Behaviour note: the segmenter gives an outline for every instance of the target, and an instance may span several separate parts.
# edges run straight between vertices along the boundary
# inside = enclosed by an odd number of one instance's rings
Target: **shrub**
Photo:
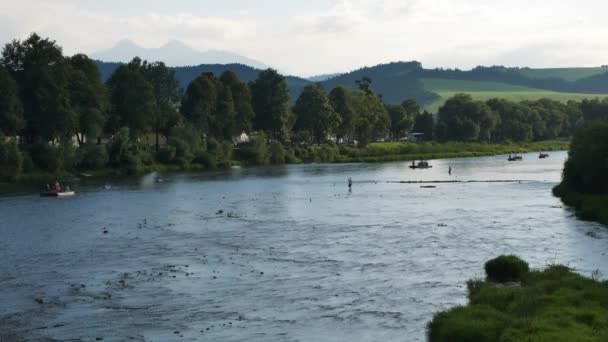
[[[194,159],[193,162],[199,164],[200,164],[212,169],[217,167],[217,161],[215,155],[213,155],[205,151],[200,151]]]
[[[5,180],[10,181],[14,180],[21,174],[23,163],[23,158],[21,153],[16,143],[14,142],[4,142],[4,138],[0,133],[0,180]]]
[[[270,157],[270,163],[273,164],[284,164],[285,162],[285,151],[281,144],[277,142],[272,142],[269,147]]]
[[[160,162],[161,163],[168,164],[172,163],[174,159],[176,154],[176,150],[175,147],[171,146],[168,146],[161,148],[157,151],[156,156],[156,160]]]
[[[105,167],[109,163],[109,158],[107,150],[105,146],[101,145],[88,145],[81,146],[79,150],[80,160],[79,164],[80,168],[91,169],[91,170]]]
[[[262,134],[258,134],[248,143],[240,145],[239,153],[239,159],[246,164],[261,165],[267,165],[270,161],[270,154],[268,146],[266,143],[266,137]]]
[[[430,342],[457,342],[461,341],[490,342],[498,341],[503,331],[508,324],[508,316],[489,306],[485,305],[474,305],[467,307],[456,307],[446,311],[436,314],[427,326],[427,334]]]
[[[485,271],[488,279],[492,281],[499,282],[519,281],[525,274],[529,272],[529,267],[526,262],[514,255],[502,255],[485,263]]]
[[[35,165],[40,169],[47,172],[54,173],[62,169],[63,165],[63,159],[62,152],[60,148],[43,143],[38,143],[31,146],[30,151],[30,155]]]

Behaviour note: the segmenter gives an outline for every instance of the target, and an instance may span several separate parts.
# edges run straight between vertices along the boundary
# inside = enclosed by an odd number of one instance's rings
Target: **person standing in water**
[[[350,176],[348,179],[348,185],[349,191],[351,190],[352,186],[352,179]]]
[[[449,174],[450,176],[452,172],[452,170],[451,165],[450,164],[448,172]]]

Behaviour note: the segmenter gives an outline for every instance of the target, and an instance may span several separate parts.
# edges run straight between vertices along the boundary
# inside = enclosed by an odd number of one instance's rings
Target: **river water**
[[[596,269],[608,275],[608,230],[597,224],[580,221],[551,194],[551,188],[559,181],[566,152],[553,152],[548,159],[539,160],[536,154],[526,154],[522,162],[507,162],[505,156],[430,161],[432,170],[410,170],[407,163],[357,164],[321,164],[233,169],[206,173],[178,173],[112,180],[110,190],[94,180],[73,185],[79,193],[71,198],[43,198],[14,189],[0,197],[0,329],[6,338],[24,338],[28,340],[121,341],[211,340],[232,341],[425,341],[425,325],[438,310],[466,303],[466,279],[483,277],[483,262],[502,253],[514,253],[528,260],[534,269],[561,262],[588,276]],[[434,188],[391,182],[414,180],[516,180],[512,182],[440,183]],[[353,178],[352,193],[347,189],[347,177]]]

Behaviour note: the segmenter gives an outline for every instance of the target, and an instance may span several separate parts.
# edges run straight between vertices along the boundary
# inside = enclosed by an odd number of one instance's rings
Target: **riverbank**
[[[561,199],[563,203],[574,208],[577,217],[583,220],[592,221],[596,221],[608,226],[608,195],[604,194],[585,194],[568,190],[561,184],[553,188],[553,194]]]
[[[413,143],[409,142],[391,142],[373,143],[363,148],[344,145],[329,145],[288,148],[283,150],[281,154],[295,156],[295,158],[283,158],[286,163],[355,163],[362,162],[366,163],[456,158],[489,156],[513,153],[522,153],[540,151],[552,151],[568,149],[569,140],[552,140],[538,142],[490,144],[455,142],[444,143],[430,142]],[[123,168],[106,168],[93,170],[63,171],[50,173],[37,170],[21,174],[16,181],[20,183],[38,183],[59,180],[67,181],[82,178],[99,178],[124,176],[133,173]],[[137,170],[137,174],[143,174],[153,172],[195,171],[201,171],[220,168],[222,167],[211,168],[202,164],[194,163],[183,165],[154,163],[147,165],[143,165]],[[238,153],[234,153],[235,159],[225,163],[223,167],[229,167],[235,165],[247,165],[252,166],[260,164],[238,157]],[[271,155],[266,158],[258,159],[271,161],[278,159]]]
[[[502,284],[481,280],[471,280],[467,283],[469,304],[453,308],[435,315],[432,321],[428,324],[427,331],[430,342],[455,341],[521,341],[525,340],[536,341],[608,341],[608,283],[585,277],[564,266],[552,265],[543,270],[527,272],[521,278],[520,282]],[[599,278],[601,273],[592,276]]]

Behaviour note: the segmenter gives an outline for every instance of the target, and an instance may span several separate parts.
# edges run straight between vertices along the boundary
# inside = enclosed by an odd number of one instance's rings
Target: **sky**
[[[468,69],[478,65],[493,65],[543,67],[599,66],[608,63],[608,1],[592,0],[380,0],[105,0],[0,0],[0,44],[16,38],[25,38],[32,32],[55,39],[68,55],[80,52],[89,54],[110,48],[120,40],[129,39],[144,47],[158,47],[170,40],[179,40],[198,50],[225,50],[255,59],[286,73],[302,76],[349,71],[360,67],[395,61],[419,60],[425,67],[435,67]]]

